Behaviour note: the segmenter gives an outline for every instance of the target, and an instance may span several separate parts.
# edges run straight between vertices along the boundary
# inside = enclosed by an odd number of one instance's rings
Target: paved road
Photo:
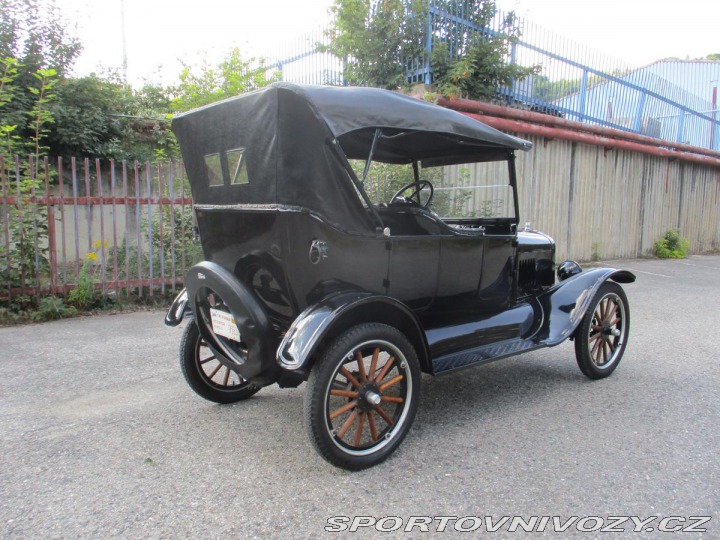
[[[327,465],[312,450],[302,425],[303,387],[292,390],[266,388],[248,402],[231,406],[216,406],[195,396],[184,383],[175,359],[181,331],[163,326],[159,311],[85,318],[0,330],[0,538],[167,538],[320,537],[329,516],[517,516],[713,516],[705,536],[720,538],[720,343],[718,325],[720,290],[720,256],[696,256],[684,261],[633,260],[614,264],[637,271],[638,282],[626,287],[632,310],[631,342],[620,367],[610,379],[591,383],[578,371],[570,344],[438,378],[424,377],[419,413],[408,437],[392,459],[370,470],[352,474]],[[377,536],[373,528],[362,536]]]

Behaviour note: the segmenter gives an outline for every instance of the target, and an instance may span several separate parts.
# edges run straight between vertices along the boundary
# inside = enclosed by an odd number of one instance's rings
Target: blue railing
[[[720,83],[720,62],[663,61],[637,68],[578,45],[519,18],[516,23],[521,32],[521,38],[511,42],[506,61],[527,67],[540,65],[540,73],[515,83],[510,87],[498,89],[498,95],[510,105],[561,116],[584,123],[605,126],[705,148],[720,149],[720,113],[717,102],[718,87]],[[475,35],[477,39],[504,31],[505,14],[499,11],[487,27],[479,27],[465,17],[467,6],[465,0],[428,0],[428,17],[422,53],[419,57],[405,59],[408,83],[432,83],[431,55],[433,46],[440,40],[447,42],[453,35]],[[285,80],[309,84],[343,84],[343,61],[327,52],[319,52],[327,42],[326,31],[317,31],[274,57],[283,59],[272,63]],[[453,28],[449,35],[438,36],[433,27]]]

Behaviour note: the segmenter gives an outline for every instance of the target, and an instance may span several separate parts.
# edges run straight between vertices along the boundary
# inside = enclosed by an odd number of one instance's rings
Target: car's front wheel
[[[197,394],[206,399],[218,403],[231,403],[247,399],[259,391],[259,387],[251,382],[246,380],[235,371],[228,367],[228,361],[223,362],[214,354],[200,334],[198,327],[194,321],[190,321],[185,329],[180,348],[180,363],[182,372],[187,383]]]
[[[357,470],[372,466],[386,459],[400,444],[411,426],[418,406],[420,387],[420,367],[415,350],[408,340],[398,329],[382,324],[368,323],[353,327],[331,342],[312,370],[305,398],[305,421],[311,440],[319,453],[332,464],[350,470]]]
[[[630,313],[627,298],[621,286],[612,282],[607,282],[602,284],[594,296],[591,304],[575,334],[575,349],[577,362],[582,372],[591,379],[599,379],[609,376],[617,367],[624,353],[628,340],[629,335]]]

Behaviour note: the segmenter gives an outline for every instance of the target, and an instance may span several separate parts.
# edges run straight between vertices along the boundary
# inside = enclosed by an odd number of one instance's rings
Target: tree
[[[423,50],[424,22],[427,18],[427,3],[421,0],[413,0],[409,2],[402,0],[336,0],[330,9],[333,19],[329,32],[330,44],[326,49],[344,61],[344,80],[351,85],[364,85],[389,89],[395,89],[406,85],[403,59],[415,57]]]
[[[136,91],[116,80],[91,75],[86,77],[64,80],[57,88],[57,100],[53,107],[55,122],[48,135],[48,145],[52,154],[62,156],[106,158],[146,161],[158,157],[174,156],[175,142],[167,128],[169,122],[166,117],[170,110],[170,100],[165,89],[150,85]]]
[[[212,66],[205,63],[197,74],[193,67],[185,65],[180,74],[180,83],[176,86],[168,89],[172,97],[171,106],[172,110],[176,112],[182,112],[224,99],[261,88],[279,79],[279,74],[266,65],[266,61],[262,58],[252,58],[244,60],[239,48],[233,48],[217,66]]]
[[[520,35],[513,12],[505,17],[500,33],[489,31],[490,23],[497,13],[495,2],[491,0],[435,0],[431,15],[428,0],[336,0],[330,10],[333,17],[327,50],[344,60],[344,78],[348,84],[373,86],[391,89],[407,86],[406,68],[416,65],[430,43],[432,48],[430,63],[433,83],[438,91],[449,96],[463,96],[486,99],[496,96],[499,87],[508,85],[538,71],[538,66],[524,67],[506,62],[510,46]],[[466,24],[456,24],[460,16]]]
[[[34,134],[28,114],[36,100],[36,92],[41,91],[41,82],[36,75],[41,70],[53,70],[57,79],[63,79],[66,75],[82,48],[79,40],[68,32],[68,26],[62,17],[53,0],[0,0],[0,58],[5,62],[13,58],[15,72],[12,100],[3,107],[0,123],[16,126],[14,134],[26,140],[30,140]]]

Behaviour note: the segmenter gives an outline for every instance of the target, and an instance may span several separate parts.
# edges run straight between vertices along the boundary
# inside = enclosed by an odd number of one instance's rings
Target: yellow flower
[[[89,260],[96,262],[98,259],[96,253],[92,252],[87,254],[86,253],[85,257],[88,261]]]

